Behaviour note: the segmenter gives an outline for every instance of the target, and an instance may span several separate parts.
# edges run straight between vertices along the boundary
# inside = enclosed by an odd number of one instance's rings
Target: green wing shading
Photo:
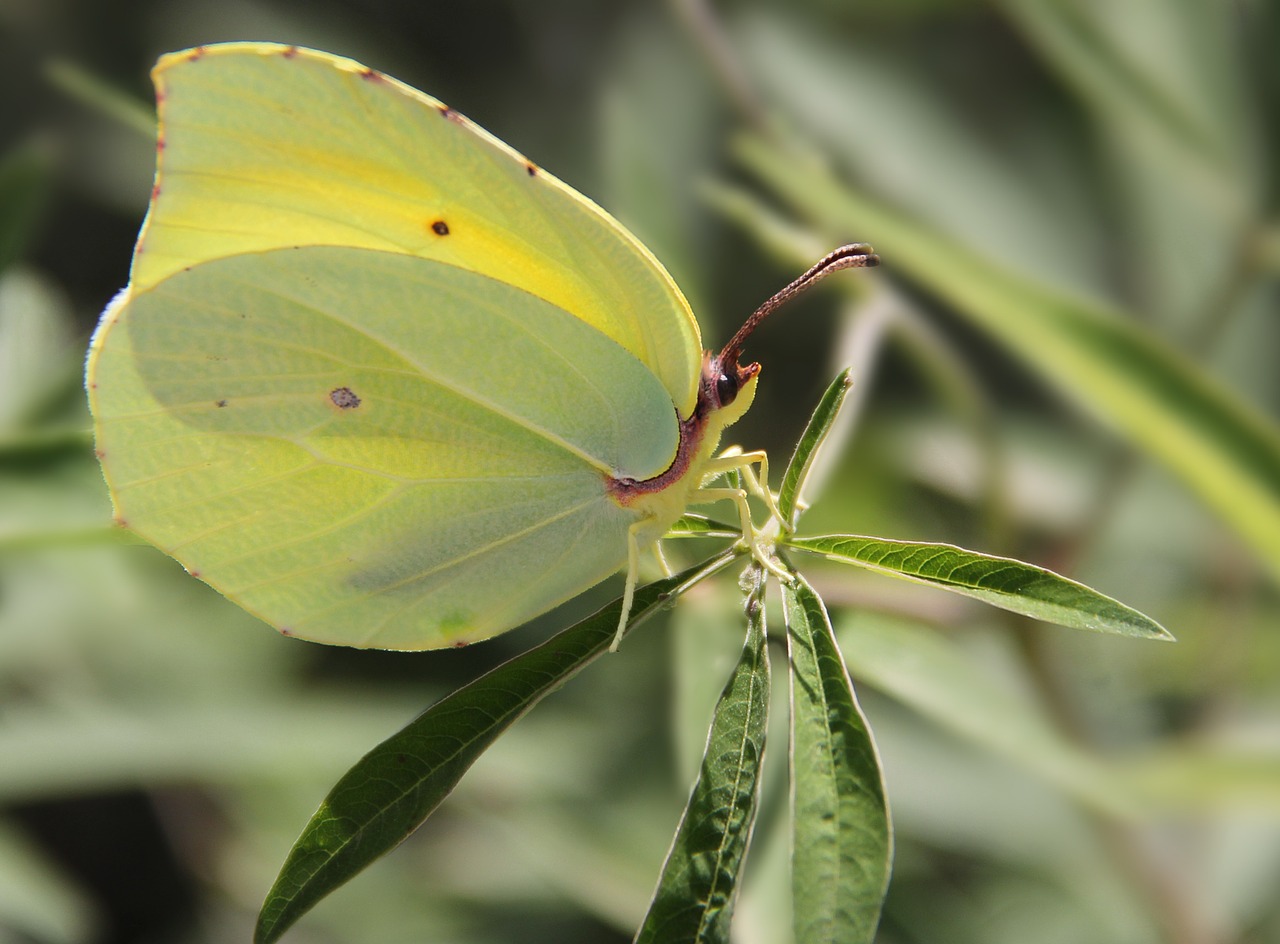
[[[606,495],[607,474],[649,475],[668,466],[678,439],[675,409],[661,381],[637,358],[582,320],[509,284],[428,259],[369,250],[314,247],[254,253],[207,262],[116,300],[95,337],[89,376],[100,454],[121,521],[229,597],[287,633],[323,642],[402,649],[436,648],[484,638],[522,623],[614,573],[626,560],[626,531],[636,516]]]

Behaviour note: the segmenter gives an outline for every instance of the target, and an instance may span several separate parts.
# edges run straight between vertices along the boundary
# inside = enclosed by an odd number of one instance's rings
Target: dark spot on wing
[[[441,236],[449,235],[450,231],[449,227],[446,221],[442,219],[438,219],[431,223],[430,228],[436,235]]]
[[[370,68],[365,68],[360,74],[363,79],[375,82],[381,82],[385,81],[385,76],[378,72]]]
[[[298,53],[298,48],[291,45],[284,49],[281,54],[284,58],[289,59],[294,58]]]
[[[527,173],[530,177],[535,177],[538,173],[538,167],[527,159],[525,162],[525,166]]]
[[[361,400],[357,394],[349,387],[339,387],[331,391],[329,396],[334,405],[343,410],[356,408],[360,405]]]

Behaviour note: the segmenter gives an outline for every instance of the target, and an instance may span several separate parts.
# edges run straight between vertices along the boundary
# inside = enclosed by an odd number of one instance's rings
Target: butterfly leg
[[[750,549],[753,557],[765,568],[780,580],[789,584],[793,581],[789,572],[777,560],[772,551],[772,542],[768,537],[768,532],[755,527],[750,515],[750,508],[747,502],[747,494],[743,489],[723,487],[702,487],[694,492],[693,503],[709,503],[724,500],[733,501],[738,510],[745,545]]]
[[[739,514],[744,541],[757,561],[780,580],[790,583],[792,578],[772,552],[773,528],[788,528],[768,487],[768,461],[764,451],[745,452],[735,446],[727,449],[719,456],[711,460],[704,469],[705,477],[710,478],[736,470],[741,475],[746,488],[720,487],[699,487],[694,493],[691,503],[698,504],[728,500],[734,502]],[[638,530],[647,523],[639,520],[628,529],[628,562],[619,623],[609,651],[618,650],[628,622],[638,581],[639,561]],[[755,495],[765,503],[770,513],[770,524],[764,529],[756,529],[747,500],[748,492]],[[659,545],[655,543],[655,553],[665,574],[670,575],[670,571]],[[759,476],[753,470],[752,465],[759,466]]]
[[[675,574],[664,554],[660,540],[654,542],[653,547],[654,554],[661,572],[664,577],[671,577]]]
[[[717,457],[707,464],[707,472],[713,475],[735,470],[739,472],[743,479],[747,490],[763,501],[774,519],[778,521],[781,528],[790,532],[791,527],[779,510],[774,494],[768,488],[769,475],[767,454],[760,450],[745,452],[735,445],[727,448]],[[753,464],[759,467],[759,477],[752,470]]]
[[[614,638],[609,648],[609,652],[617,652],[627,626],[638,580],[639,560],[639,546],[637,536],[638,529],[647,522],[643,521],[634,522],[628,529],[628,562],[619,621]]]

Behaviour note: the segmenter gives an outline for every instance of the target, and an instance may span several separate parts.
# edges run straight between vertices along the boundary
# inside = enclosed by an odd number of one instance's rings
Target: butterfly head
[[[739,364],[743,346],[757,326],[770,314],[785,303],[832,272],[847,268],[875,267],[880,260],[870,245],[860,243],[843,246],[829,254],[798,278],[778,292],[757,309],[718,354],[705,351],[698,400],[698,410],[704,414],[734,406],[733,417],[726,420],[724,426],[746,411],[754,394],[754,382],[760,370],[759,363]],[[744,403],[738,403],[744,390],[748,392]]]
[[[761,368],[760,364],[754,362],[744,366],[738,364],[739,351],[726,350],[720,353],[704,352],[698,401],[700,410],[708,412],[724,409],[734,405],[744,389],[751,385],[754,393],[754,382]]]

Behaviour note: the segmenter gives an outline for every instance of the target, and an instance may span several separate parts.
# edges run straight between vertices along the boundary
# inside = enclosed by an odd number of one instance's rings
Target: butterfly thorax
[[[659,475],[643,480],[607,477],[606,482],[610,496],[619,504],[650,520],[639,536],[641,545],[647,544],[661,537],[684,512],[694,491],[702,484],[702,470],[717,451],[723,431],[739,419],[749,408],[754,397],[759,365],[754,363],[742,368],[735,363],[725,363],[722,358],[710,352],[704,352],[698,396],[694,410],[687,419],[681,419],[679,445],[671,465]]]

